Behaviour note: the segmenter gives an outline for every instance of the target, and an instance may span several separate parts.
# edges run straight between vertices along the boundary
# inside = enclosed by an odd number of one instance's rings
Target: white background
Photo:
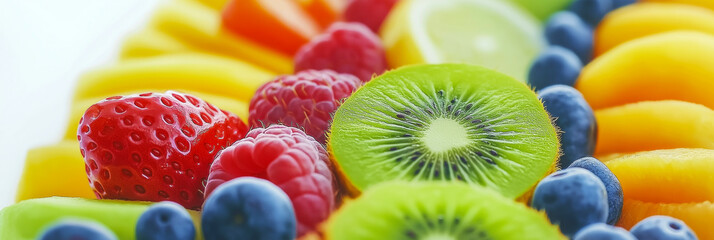
[[[13,203],[18,182],[27,150],[33,147],[55,143],[60,140],[68,120],[70,97],[77,78],[82,72],[97,66],[109,64],[115,61],[122,39],[130,32],[138,30],[145,25],[152,11],[162,0],[0,0],[0,209]]]

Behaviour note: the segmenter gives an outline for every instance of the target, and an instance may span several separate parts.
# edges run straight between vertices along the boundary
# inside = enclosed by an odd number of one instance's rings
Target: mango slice
[[[598,56],[618,45],[631,40],[650,35],[675,30],[691,30],[714,34],[714,11],[709,9],[690,5],[667,3],[641,3],[627,6],[616,10],[608,14],[599,25],[595,33],[595,40],[594,55]]]
[[[629,153],[661,149],[686,148],[699,148],[714,149],[714,111],[700,104],[671,100],[666,101],[649,101],[636,103],[595,111],[595,115],[598,125],[598,134],[595,155],[602,155],[616,153]]]
[[[628,229],[641,220],[651,215],[669,215],[680,219],[693,229],[700,239],[714,239],[714,230],[710,226],[711,220],[714,215],[714,174],[714,150],[704,149],[673,149],[669,150],[658,150],[625,155],[605,163],[619,179],[623,189],[625,201],[621,218],[617,225]]]
[[[62,141],[54,145],[45,146],[32,149],[27,153],[25,164],[18,187],[16,198],[17,202],[27,199],[57,196],[89,198],[93,199],[96,198],[89,185],[85,171],[84,161],[81,155],[75,133],[75,136],[73,140]],[[0,239],[12,239],[10,238],[4,238],[0,237]]]
[[[641,38],[619,45],[596,59],[585,67],[576,83],[576,87],[583,95],[594,110],[647,100],[679,100],[703,104],[710,108],[714,108],[714,99],[712,95],[714,88],[714,45],[714,36],[700,32],[684,31],[674,31]]]
[[[140,89],[123,92],[118,92],[100,97],[95,97],[76,101],[72,104],[70,112],[70,121],[68,122],[64,139],[71,140],[77,138],[77,130],[79,121],[89,107],[107,97],[114,96],[124,96],[133,94],[137,94],[149,92],[164,92],[168,90],[174,90],[193,95],[206,101],[221,109],[235,114],[246,123],[248,119],[248,101],[236,100],[231,98],[178,88],[171,88],[169,85],[162,88],[150,89]]]
[[[708,0],[640,0],[638,1],[645,2],[651,2],[672,3],[678,3],[691,5],[704,7],[707,8],[714,10],[714,1]]]
[[[213,94],[242,101],[249,101],[256,89],[266,82],[272,80],[275,74],[247,63],[223,57],[191,53],[193,54],[162,55],[162,56],[125,61],[108,67],[98,69],[85,73],[78,81],[74,96],[74,101],[97,97],[107,97],[115,95],[119,92],[141,89],[182,89]]]
[[[70,218],[86,219],[96,221],[103,224],[115,233],[119,239],[135,239],[135,222],[151,203],[143,202],[112,200],[93,200],[77,198],[51,197],[27,200],[5,208],[0,211],[0,239],[27,240],[33,240],[49,225],[61,219]],[[199,230],[201,213],[189,210],[197,230]],[[197,231],[197,237],[201,239],[201,233]]]
[[[149,28],[165,33],[197,49],[214,54],[223,55],[253,63],[259,66],[277,73],[292,73],[293,68],[292,57],[275,51],[235,34],[231,34],[221,27],[220,14],[215,10],[194,1],[182,0],[184,1],[171,1],[159,7],[151,20]]]

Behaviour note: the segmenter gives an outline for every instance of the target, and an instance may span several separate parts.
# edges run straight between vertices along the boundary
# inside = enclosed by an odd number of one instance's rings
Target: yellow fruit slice
[[[78,82],[73,99],[77,100],[118,95],[117,93],[143,89],[162,89],[189,90],[197,92],[203,92],[234,99],[241,101],[249,101],[257,88],[274,77],[274,73],[272,73],[247,63],[232,59],[216,56],[192,53],[188,54],[165,55],[149,58],[145,58],[122,62],[112,66],[91,71],[83,75]]]
[[[135,33],[126,38],[121,48],[120,55],[120,59],[127,59],[147,57],[173,53],[191,52],[202,51],[197,49],[196,49],[165,33],[160,32],[156,30],[150,29]]]
[[[511,3],[503,1],[461,0],[438,1],[428,0],[403,0],[397,4],[385,21],[380,34],[385,46],[388,63],[393,68],[410,64],[431,63],[459,62],[483,65],[511,76],[525,82],[527,73],[532,61],[544,45],[538,21],[523,10]]]
[[[649,101],[636,103],[595,111],[595,115],[598,125],[598,138],[595,154],[600,155],[616,153],[630,153],[650,150],[680,148],[701,148],[714,149],[714,111],[700,104],[671,100],[666,101]]]
[[[714,207],[712,203],[714,197],[714,150],[704,149],[672,149],[670,150],[658,150],[625,155],[605,163],[619,179],[624,193],[625,201],[623,208],[622,217],[618,225],[628,228],[640,220],[653,215],[669,215],[681,219],[690,226],[701,239],[714,239],[714,230],[709,226],[714,213]]]
[[[648,100],[679,100],[703,104],[710,108],[714,108],[714,99],[712,95],[714,88],[714,45],[714,36],[700,32],[684,31],[673,31],[649,36],[630,41],[620,45],[597,58],[583,69],[579,78],[576,83],[576,87],[583,95],[593,109],[599,109]]]
[[[89,198],[96,198],[88,182],[83,159],[81,155],[76,137],[72,140],[62,141],[54,145],[45,146],[32,149],[27,153],[25,164],[18,187],[16,198],[17,202],[27,199],[57,196]]]
[[[616,46],[627,41],[654,34],[659,33],[676,30],[691,30],[714,34],[714,11],[709,9],[690,5],[666,3],[641,3],[627,6],[616,10],[606,15],[596,31],[594,53],[598,56]]]
[[[195,0],[213,9],[218,10],[222,10],[226,3],[230,1],[228,0]]]
[[[220,109],[233,113],[240,117],[246,123],[248,119],[248,101],[241,101],[230,98],[189,90],[173,88],[167,86],[161,89],[143,89],[126,92],[117,92],[116,94],[99,97],[80,100],[73,103],[70,113],[70,120],[68,123],[64,138],[69,140],[72,139],[76,139],[79,120],[90,106],[102,100],[107,97],[121,95],[121,96],[149,92],[164,92],[168,90],[175,90],[193,95],[214,105]]]
[[[672,3],[678,3],[692,5],[699,6],[707,8],[714,10],[714,1],[710,0],[639,0],[642,2],[651,2]]]
[[[189,1],[172,1],[158,8],[150,22],[150,27],[174,37],[197,49],[216,54],[229,56],[235,58],[244,60],[278,73],[291,73],[293,68],[292,56],[287,56],[260,45],[237,35],[231,34],[221,27],[220,16],[218,12],[197,2]]]

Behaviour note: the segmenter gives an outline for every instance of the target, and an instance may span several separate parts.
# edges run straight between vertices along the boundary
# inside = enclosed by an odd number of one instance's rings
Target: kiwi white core
[[[432,121],[421,139],[425,146],[431,151],[435,153],[447,152],[452,149],[468,146],[470,142],[467,133],[467,129],[458,122],[454,120],[446,118],[437,118]]]

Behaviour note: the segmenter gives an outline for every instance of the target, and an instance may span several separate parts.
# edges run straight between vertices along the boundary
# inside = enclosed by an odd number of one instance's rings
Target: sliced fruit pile
[[[549,113],[557,118],[556,124],[563,132],[560,138],[564,153],[560,162],[562,167],[567,167],[564,163],[586,156],[596,156],[610,168],[621,184],[621,217],[616,225],[629,229],[641,221],[648,221],[655,226],[657,221],[672,222],[671,228],[681,227],[681,222],[675,223],[665,219],[645,220],[654,215],[666,215],[678,218],[691,227],[700,239],[714,239],[714,232],[704,226],[701,218],[714,216],[705,209],[711,208],[712,197],[706,194],[714,189],[707,185],[709,177],[698,174],[711,174],[707,155],[712,143],[710,120],[713,105],[708,93],[713,72],[711,66],[713,39],[712,32],[714,11],[708,1],[684,1],[647,1],[608,10],[609,1],[573,1],[569,12],[556,13],[546,23],[546,36],[554,46],[540,55],[531,67],[529,81],[538,91]],[[569,223],[574,222],[568,212],[565,217],[559,216],[561,208],[548,214],[550,218]],[[638,239],[660,239],[638,236],[636,227],[630,230]],[[673,239],[695,239],[681,231],[682,237]],[[582,125],[592,122],[589,129]],[[589,213],[594,216],[598,212],[593,210]],[[537,187],[535,197],[540,195]]]
[[[119,62],[84,73],[75,87],[67,132],[59,143],[30,150],[17,193],[17,204],[0,210],[0,239],[569,239],[714,239],[714,232],[708,226],[714,200],[714,101],[709,97],[714,76],[714,6],[707,0],[650,1],[616,0],[448,0],[174,0],[161,5],[145,28],[129,36],[121,47]]]

